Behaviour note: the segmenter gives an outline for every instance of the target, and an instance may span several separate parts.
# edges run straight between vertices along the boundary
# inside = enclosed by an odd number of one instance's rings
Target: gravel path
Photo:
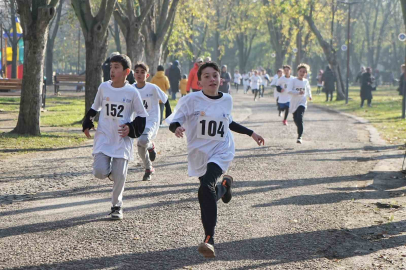
[[[380,159],[390,159],[391,146],[376,146],[371,144],[366,126],[339,114],[326,112],[311,105],[305,115],[304,145],[296,144],[296,130],[290,115],[289,126],[282,126],[282,119],[277,116],[274,100],[270,96],[253,103],[252,95],[234,94],[234,118],[265,137],[266,146],[258,148],[248,136],[236,134],[236,157],[229,172],[235,179],[234,198],[227,206],[219,201],[219,218],[215,237],[217,257],[212,260],[203,259],[197,251],[197,245],[204,239],[197,196],[198,180],[187,176],[186,140],[178,139],[166,128],[162,128],[156,141],[158,156],[155,162],[156,174],[151,182],[141,182],[143,171],[138,160],[131,163],[124,195],[124,221],[109,221],[111,181],[92,178],[92,140],[82,146],[64,150],[44,151],[0,159],[0,269],[406,269],[402,255],[406,256],[406,222],[400,210],[379,208],[374,204],[378,201],[395,200],[405,194],[401,192],[379,192],[371,187],[375,173],[371,172]]]

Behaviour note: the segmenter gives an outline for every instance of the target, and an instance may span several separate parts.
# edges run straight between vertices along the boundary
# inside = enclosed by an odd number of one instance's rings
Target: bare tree
[[[59,28],[60,21],[61,17],[64,0],[60,0],[60,3],[57,9],[56,15],[52,20],[52,21],[49,26],[53,25],[53,29],[49,31],[48,36],[48,38],[46,50],[45,67],[46,73],[46,79],[47,77],[46,84],[48,85],[52,85],[53,83],[53,52],[55,41]]]
[[[37,0],[33,1],[21,0],[17,0],[18,10],[20,15],[24,41],[24,76],[22,82],[22,87],[18,120],[17,125],[12,132],[22,134],[40,135],[40,118],[41,94],[43,78],[44,55],[47,41],[48,26],[55,13],[55,7],[59,0]]]
[[[96,95],[98,88],[102,81],[102,64],[105,60],[107,49],[107,30],[110,19],[111,18],[116,0],[101,0],[101,2],[96,15],[95,13],[95,8],[91,5],[90,0],[71,0],[72,5],[76,15],[80,23],[84,37],[86,50],[86,74],[85,97],[85,113],[90,109]]]
[[[118,3],[116,4],[116,8],[114,12],[114,17],[117,22],[118,23],[123,34],[126,42],[127,54],[133,63],[139,61],[143,58],[144,52],[144,45],[145,43],[144,38],[141,32],[143,26],[145,22],[146,17],[151,10],[156,0],[143,1],[139,0],[137,7],[134,0],[126,0],[126,4],[124,8]]]

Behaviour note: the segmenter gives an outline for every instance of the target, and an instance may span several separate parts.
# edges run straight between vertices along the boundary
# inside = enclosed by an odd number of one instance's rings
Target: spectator
[[[355,82],[358,82],[358,80],[361,85],[362,83],[362,76],[365,72],[365,67],[362,66],[360,71],[357,75]]]
[[[173,101],[174,100],[176,100],[176,93],[180,92],[179,91],[179,83],[181,79],[181,74],[179,66],[179,61],[177,60],[175,60],[172,65],[168,72],[171,92]]]
[[[371,107],[372,96],[372,92],[373,88],[372,85],[373,83],[372,70],[369,66],[366,70],[366,72],[362,74],[361,83],[361,94],[360,92],[361,99],[361,103],[360,107],[362,108],[364,104],[364,102],[366,99],[368,103],[368,107]]]
[[[201,57],[197,58],[193,68],[190,70],[188,78],[188,82],[186,87],[186,91],[189,93],[191,89],[193,93],[201,90],[201,88],[198,84],[197,82],[198,82],[197,72],[199,68],[203,63],[203,61]]]
[[[164,73],[164,67],[161,65],[159,65],[157,69],[157,73],[154,76],[151,81],[151,83],[156,85],[167,95],[170,87],[169,85],[169,81],[167,77]],[[159,102],[160,110],[160,125],[162,125],[163,115],[164,108],[165,104],[160,100]],[[165,116],[168,117],[169,115]]]
[[[406,66],[404,63],[401,67],[402,73],[400,76],[399,83],[399,87],[398,89],[399,95],[403,95],[405,84],[404,85],[405,81],[406,71]]]
[[[211,62],[211,60],[212,62],[211,57],[207,57],[204,59],[204,63]]]
[[[185,73],[182,77],[182,81],[181,79],[180,84],[181,97],[185,96],[187,93],[186,89],[188,82],[187,76]]]
[[[221,79],[220,84],[219,91],[225,93],[229,93],[230,88],[231,76],[229,72],[227,72],[227,66],[223,64],[220,76]]]
[[[317,76],[317,94],[319,95],[321,93],[321,89],[323,88],[322,76],[324,72],[322,71],[324,70],[319,70],[319,72]]]
[[[328,102],[329,101],[329,97],[330,95],[330,100],[331,102],[333,98],[333,93],[335,90],[335,86],[336,78],[333,72],[329,66],[327,66],[325,71],[322,76],[321,80],[324,86],[322,91],[326,93],[326,102]]]

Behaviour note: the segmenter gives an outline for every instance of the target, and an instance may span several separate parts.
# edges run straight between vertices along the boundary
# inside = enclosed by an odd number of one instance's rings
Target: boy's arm
[[[310,85],[310,84],[308,80],[306,86],[307,95],[308,95],[310,100],[312,100],[311,86]]]
[[[300,93],[300,92],[294,89],[294,85],[292,81],[290,81],[288,85],[287,91],[288,91],[287,93],[291,95],[299,95]]]
[[[93,119],[97,114],[97,112],[101,110],[102,108],[102,91],[99,86],[93,105],[92,103],[92,106],[86,114],[82,124],[82,132],[85,132],[86,129],[90,129],[94,128]]]

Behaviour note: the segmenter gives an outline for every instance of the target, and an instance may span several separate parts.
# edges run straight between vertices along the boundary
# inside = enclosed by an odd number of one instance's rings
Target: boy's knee
[[[150,141],[149,140],[148,136],[146,135],[141,135],[139,139],[138,137],[138,140],[137,145],[143,147],[147,147]]]
[[[102,179],[106,178],[109,174],[110,173],[107,168],[105,168],[94,166],[93,171],[93,175],[97,178]]]

